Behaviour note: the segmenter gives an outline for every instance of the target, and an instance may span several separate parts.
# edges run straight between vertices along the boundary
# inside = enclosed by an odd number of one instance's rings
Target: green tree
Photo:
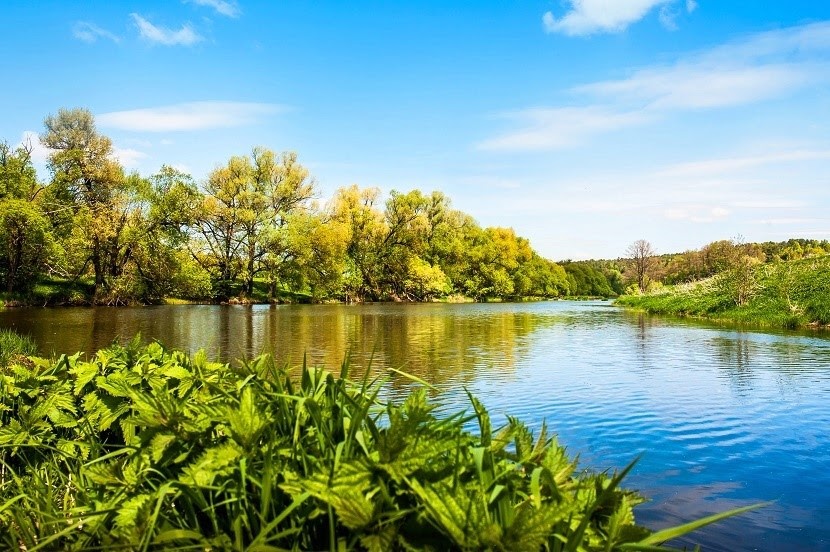
[[[0,270],[8,292],[26,290],[39,277],[53,243],[50,222],[37,205],[23,199],[2,199],[0,203]]]
[[[125,222],[123,212],[118,213],[115,205],[124,183],[123,169],[114,158],[111,140],[97,132],[92,113],[85,109],[60,109],[56,115],[50,115],[44,120],[45,130],[40,139],[52,152],[49,157],[49,167],[53,176],[52,185],[60,191],[54,196],[68,199],[74,212],[88,226],[83,233],[89,242],[83,245],[87,255],[84,264],[92,262],[96,297],[101,288],[108,285],[108,270],[112,268],[112,261],[107,262],[107,256],[113,246],[112,242]]]
[[[379,245],[387,234],[386,225],[382,214],[375,206],[378,201],[380,193],[377,188],[361,189],[355,185],[337,190],[328,208],[330,219],[341,225],[345,233],[347,263],[343,277],[344,285],[344,297],[347,301],[356,300],[376,299],[382,297],[382,290],[380,284]]]
[[[33,200],[42,188],[38,185],[36,171],[32,162],[32,142],[27,142],[14,149],[5,141],[0,141],[0,198],[8,197],[18,199]]]
[[[286,243],[279,235],[293,212],[305,208],[314,193],[314,182],[305,168],[297,162],[296,154],[286,153],[279,156],[270,150],[256,147],[250,157],[233,156],[224,167],[217,168],[208,177],[205,196],[197,226],[201,244],[199,257],[206,266],[212,265],[222,286],[222,293],[227,295],[229,284],[239,276],[243,275],[243,291],[250,295],[253,291],[254,278],[262,271],[270,271],[272,279],[277,276],[279,263],[287,259],[287,252],[281,249]]]

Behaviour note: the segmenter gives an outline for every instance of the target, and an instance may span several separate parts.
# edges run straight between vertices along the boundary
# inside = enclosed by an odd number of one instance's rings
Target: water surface
[[[830,550],[830,340],[826,335],[752,331],[634,314],[600,302],[550,302],[517,304],[314,306],[173,306],[130,308],[13,309],[0,312],[0,324],[34,336],[44,352],[92,351],[136,333],[185,350],[207,349],[209,353],[227,360],[271,351],[283,362],[298,364],[306,354],[310,363],[337,369],[347,355],[356,369],[396,367],[423,378],[440,388],[436,398],[450,408],[467,407],[463,388],[471,389],[491,410],[496,423],[513,414],[538,428],[545,419],[571,453],[578,453],[583,465],[599,469],[621,468],[639,454],[643,456],[626,484],[645,493],[651,501],[637,509],[638,519],[655,529],[756,501],[775,500],[772,506],[700,531],[689,542],[700,542],[706,550]],[[392,386],[404,390],[408,384],[398,378]]]

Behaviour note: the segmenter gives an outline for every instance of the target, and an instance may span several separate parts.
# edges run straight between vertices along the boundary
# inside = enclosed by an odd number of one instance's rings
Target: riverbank
[[[95,301],[94,286],[88,279],[76,280],[51,279],[37,282],[28,293],[0,293],[0,307],[53,307],[76,306],[132,306],[165,305],[226,304],[237,305],[300,304],[322,303],[327,304],[345,304],[346,302],[333,298],[315,299],[308,293],[280,290],[275,295],[266,281],[255,280],[252,294],[237,293],[227,298],[195,298],[165,297],[143,302],[136,300],[127,301],[111,300],[105,297]],[[437,297],[425,302],[438,303],[466,303],[531,302],[555,299],[584,300],[599,299],[599,297],[583,296],[550,297],[528,296],[490,297],[477,299],[461,294],[454,294],[443,297]],[[389,299],[383,302],[406,303],[415,301]],[[363,301],[349,301],[349,303],[363,303]]]
[[[671,286],[660,287],[644,294],[620,296],[615,304],[651,313],[698,317],[770,327],[791,328],[821,327],[830,325],[830,256],[775,263],[758,264],[739,272],[727,272],[699,281]]]

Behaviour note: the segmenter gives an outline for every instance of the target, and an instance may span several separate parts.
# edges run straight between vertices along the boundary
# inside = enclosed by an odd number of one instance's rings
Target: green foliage
[[[495,431],[484,407],[472,396],[473,417],[460,414],[437,416],[423,389],[415,391],[401,404],[380,401],[381,383],[350,380],[345,365],[338,379],[323,370],[306,368],[295,378],[265,355],[236,367],[208,362],[203,352],[190,357],[155,344],[140,348],[137,339],[129,346],[101,350],[88,362],[76,354],[53,360],[14,357],[0,377],[0,538],[4,549],[49,550],[129,549],[278,550],[603,550],[644,549],[668,538],[666,531],[653,534],[634,523],[633,508],[643,499],[618,486],[630,467],[615,475],[582,472],[544,428],[535,436],[515,418]],[[472,418],[479,422],[477,434],[463,429]],[[673,538],[712,519],[672,532]]]
[[[55,246],[51,230],[50,222],[38,205],[22,199],[0,199],[0,275],[6,283],[6,291],[28,291],[44,270],[47,260]]]
[[[696,282],[665,287],[652,293],[625,296],[618,299],[618,304],[642,309],[653,313],[702,316],[782,327],[793,327],[830,324],[830,257],[825,256],[793,261],[762,264],[745,255],[730,269],[710,278]]]
[[[588,262],[565,262],[563,266],[567,274],[569,285],[569,294],[573,296],[589,296],[608,297],[615,296],[619,293],[613,289],[609,280],[603,272]]]

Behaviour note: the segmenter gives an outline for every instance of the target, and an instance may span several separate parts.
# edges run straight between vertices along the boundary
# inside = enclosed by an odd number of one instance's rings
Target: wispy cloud
[[[32,161],[36,163],[46,163],[52,151],[40,142],[39,136],[37,132],[28,130],[23,132],[21,139],[18,145],[30,149]]]
[[[787,95],[810,86],[830,81],[830,23],[824,22],[753,35],[712,49],[679,59],[674,63],[637,69],[625,78],[591,83],[575,87],[569,91],[573,99],[571,105],[528,109],[508,112],[504,116],[515,121],[520,128],[479,144],[482,149],[532,150],[560,148],[586,142],[590,137],[622,128],[659,120],[671,112],[710,109],[746,105]]]
[[[707,160],[677,164],[659,171],[656,175],[664,177],[698,177],[710,175],[719,175],[731,172],[768,165],[817,160],[830,160],[830,150],[796,150],[798,151],[773,152],[768,154]]]
[[[650,119],[650,115],[642,111],[617,111],[601,106],[587,106],[583,107],[535,108],[505,114],[501,117],[520,123],[522,129],[479,143],[479,149],[490,150],[545,150],[562,148],[583,143],[593,135],[644,123]]]
[[[724,207],[693,204],[687,205],[673,206],[666,209],[663,214],[667,219],[676,220],[683,220],[696,223],[708,223],[725,218],[732,212]]]
[[[549,33],[561,33],[572,36],[581,36],[599,33],[620,32],[624,30],[631,24],[640,20],[655,8],[660,7],[659,17],[662,24],[670,29],[676,28],[676,21],[679,11],[674,5],[678,0],[615,0],[611,3],[607,0],[569,0],[570,10],[558,18],[550,10],[544,14],[542,20],[545,31]],[[698,6],[694,0],[686,0],[686,10],[690,13]]]
[[[812,218],[772,218],[770,219],[764,219],[752,221],[753,224],[776,226],[779,225],[789,225],[825,223],[830,222],[830,219]]]
[[[216,0],[184,0],[185,2],[208,7],[213,8],[218,14],[233,18],[239,17],[241,11],[236,1]]]
[[[154,25],[137,13],[132,13],[131,15],[139,31],[141,37],[150,42],[169,46],[176,45],[190,46],[203,40],[203,38],[195,32],[189,24],[185,24],[178,30],[171,29]]]
[[[120,37],[109,31],[100,27],[94,23],[82,21],[78,21],[73,26],[72,33],[75,38],[87,43],[95,43],[100,38],[106,39],[116,43],[120,42]]]
[[[113,156],[118,160],[123,167],[128,168],[137,168],[140,164],[141,160],[147,157],[147,154],[141,151],[131,148],[127,148],[113,147]]]
[[[201,101],[149,108],[112,112],[96,115],[96,121],[100,126],[125,130],[143,132],[163,132],[190,131],[245,126],[257,123],[263,119],[286,110],[284,106],[266,103],[215,101]]]

